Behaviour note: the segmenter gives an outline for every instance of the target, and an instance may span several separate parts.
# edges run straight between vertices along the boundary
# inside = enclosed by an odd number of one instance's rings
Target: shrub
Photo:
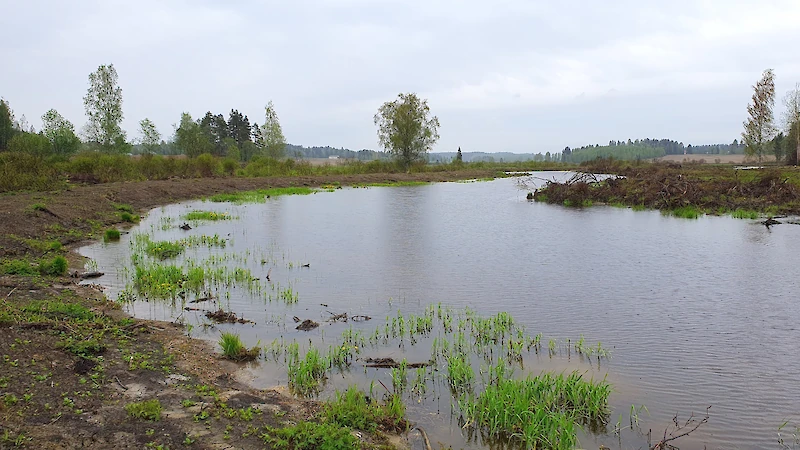
[[[229,176],[234,176],[236,172],[240,165],[238,161],[230,157],[227,157],[222,162],[222,169],[225,174]]]

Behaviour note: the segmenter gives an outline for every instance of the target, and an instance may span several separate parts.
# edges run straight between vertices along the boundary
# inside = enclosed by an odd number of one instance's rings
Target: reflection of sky
[[[432,184],[428,186],[357,189],[272,199],[267,204],[243,205],[196,203],[153,210],[137,229],[152,230],[160,238],[174,239],[186,234],[180,230],[162,231],[158,225],[161,215],[176,217],[193,208],[231,211],[240,220],[199,225],[188,233],[231,235],[232,245],[216,252],[250,253],[247,261],[229,263],[245,266],[262,279],[271,268],[271,281],[292,287],[299,295],[299,304],[286,307],[280,302],[248,298],[244,290],[230,289],[230,310],[257,322],[255,326],[218,327],[237,329],[250,344],[271,342],[276,336],[307,342],[309,337],[325,348],[349,325],[325,323],[331,312],[369,315],[375,319],[354,326],[371,332],[387,315],[421,313],[427,304],[440,302],[458,308],[470,307],[484,314],[507,310],[532,333],[563,341],[584,335],[587,341],[613,349],[613,358],[603,366],[618,389],[611,401],[624,413],[632,403],[645,404],[652,414],[647,425],[663,429],[675,412],[703,411],[710,403],[715,417],[689,448],[704,442],[711,448],[754,448],[772,444],[777,427],[800,401],[796,386],[800,380],[800,361],[795,359],[799,313],[790,301],[795,285],[793,255],[800,253],[800,227],[782,225],[768,229],[751,221],[716,216],[690,220],[662,216],[659,212],[600,207],[573,209],[525,201],[526,190],[518,190],[512,178],[489,182]],[[121,244],[91,246],[83,252],[98,261],[98,269],[112,275],[127,263],[125,240]],[[135,315],[159,318],[168,312],[156,302],[135,304]],[[295,331],[291,316],[321,321],[322,327],[308,334]],[[285,370],[253,369],[260,384],[285,379]],[[530,366],[560,368],[563,361],[546,359]],[[185,320],[200,320],[202,315],[184,312]],[[428,354],[429,344],[419,345],[419,358]],[[381,349],[396,358],[402,349]],[[299,263],[310,263],[310,268],[298,268]]]

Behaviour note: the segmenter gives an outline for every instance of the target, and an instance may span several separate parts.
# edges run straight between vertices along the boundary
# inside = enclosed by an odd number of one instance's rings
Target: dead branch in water
[[[665,429],[662,440],[653,445],[648,437],[648,445],[652,445],[649,450],[675,450],[678,448],[669,443],[686,436],[697,430],[701,426],[707,423],[709,419],[709,412],[711,405],[706,410],[705,416],[701,418],[696,418],[692,412],[688,419],[682,423],[679,422],[677,413],[673,418],[673,424]]]

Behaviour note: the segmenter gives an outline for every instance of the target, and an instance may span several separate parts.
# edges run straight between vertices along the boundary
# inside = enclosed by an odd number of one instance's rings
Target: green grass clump
[[[289,187],[287,188],[278,188],[266,189],[225,194],[217,194],[209,198],[213,202],[253,203],[263,203],[269,198],[284,195],[306,195],[314,193],[316,190],[306,187]]]
[[[577,444],[576,431],[580,424],[602,424],[606,422],[609,411],[607,400],[612,388],[606,381],[596,382],[584,380],[581,374],[574,372],[568,375],[562,374],[555,375],[548,373],[522,380],[502,378],[491,384],[478,397],[466,397],[460,402],[468,423],[480,428],[492,437],[506,437],[521,441],[528,448],[574,449]]]
[[[250,349],[245,347],[238,334],[227,332],[222,332],[220,339],[219,344],[222,349],[224,357],[236,361],[250,361],[256,359],[260,354],[260,347],[256,346]]]
[[[132,206],[128,204],[115,204],[114,206],[117,211],[122,212],[126,212],[132,214],[134,213]]]
[[[746,210],[739,208],[732,212],[731,215],[733,218],[742,219],[759,219],[759,213],[755,211],[750,210]]]
[[[151,241],[148,241],[145,249],[146,253],[158,259],[163,260],[175,257],[184,252],[184,244],[180,242],[160,241],[155,242]]]
[[[106,242],[119,241],[120,239],[120,233],[118,230],[114,229],[107,229],[104,233],[104,241]]]
[[[330,424],[303,421],[296,424],[282,428],[275,428],[267,427],[260,437],[273,448],[291,450],[350,450],[360,448],[357,438],[351,434],[350,429]]]
[[[159,421],[161,417],[162,407],[158,399],[145,400],[147,401],[129,403],[124,407],[130,416],[135,418],[152,421]]]
[[[65,320],[88,321],[95,319],[96,315],[89,309],[81,305],[73,303],[66,303],[60,300],[49,300],[47,301],[34,301],[24,306],[21,310],[25,315],[27,320],[33,322],[37,322],[48,319],[59,320]]]
[[[68,265],[66,258],[62,256],[57,256],[51,260],[47,261],[47,260],[40,262],[39,266],[39,270],[42,275],[53,276],[62,276],[67,273]]]
[[[685,207],[680,207],[670,210],[665,210],[664,214],[670,215],[676,217],[690,219],[696,219],[700,217],[703,213],[694,206],[683,206]]]
[[[92,357],[104,352],[106,347],[103,343],[94,338],[84,339],[77,339],[69,338],[61,343],[60,346],[70,352],[82,358],[91,359]]]
[[[141,218],[137,215],[132,214],[128,212],[122,212],[120,215],[120,219],[125,222],[132,223],[138,223],[140,219]]]
[[[307,396],[318,393],[322,383],[325,378],[326,370],[330,365],[328,359],[322,356],[318,350],[312,346],[307,352],[303,360],[299,356],[299,347],[297,343],[291,343],[287,349],[289,387],[295,393],[302,396]]]
[[[41,203],[35,203],[31,205],[30,208],[33,211],[48,211],[45,204]]]
[[[228,220],[232,218],[230,214],[226,212],[202,211],[198,210],[194,210],[185,215],[184,218],[187,220],[205,220],[209,221]]]
[[[401,430],[406,428],[407,424],[404,418],[405,414],[405,406],[398,395],[390,396],[386,403],[381,404],[373,400],[355,386],[351,386],[343,393],[336,392],[336,399],[326,403],[323,410],[323,416],[327,423],[335,424],[341,427],[348,427],[374,433],[379,427],[385,430]]]
[[[31,276],[39,274],[39,269],[26,260],[16,259],[11,260],[5,260],[0,263],[0,274],[9,275],[14,275]]]

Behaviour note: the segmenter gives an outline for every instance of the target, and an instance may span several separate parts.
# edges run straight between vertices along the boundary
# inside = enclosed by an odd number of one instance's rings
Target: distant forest
[[[578,163],[599,158],[611,157],[622,160],[642,160],[677,154],[744,154],[744,146],[735,140],[730,144],[696,145],[685,145],[681,142],[668,139],[640,139],[624,141],[611,141],[606,145],[589,145],[577,148],[566,148],[560,152],[532,153],[522,153],[500,152],[495,153],[477,152],[463,152],[463,162],[511,162],[532,160],[537,161],[557,161]],[[390,159],[388,152],[365,149],[356,151],[348,149],[325,146],[306,147],[301,145],[287,144],[285,148],[285,156],[296,159],[323,158],[334,157],[364,161]],[[450,163],[456,158],[457,151],[428,153],[427,158],[431,164]],[[170,155],[183,153],[171,143],[162,141],[160,145],[151,149],[154,153]],[[133,145],[133,153],[145,153],[146,149],[141,145]]]
[[[668,139],[648,139],[638,140],[610,141],[608,145],[603,146],[597,145],[592,145],[571,149],[567,147],[562,151],[561,160],[565,162],[579,163],[600,158],[612,157],[623,160],[634,160],[658,158],[666,155],[697,154],[744,154],[744,146],[735,140],[730,144],[719,144],[694,146],[690,144],[685,146],[684,143]]]
[[[495,153],[475,152],[462,152],[464,162],[509,162],[533,160],[538,161],[559,161],[577,163],[602,157],[611,157],[623,160],[649,159],[676,154],[744,154],[744,146],[735,140],[730,144],[699,145],[695,146],[668,139],[648,139],[622,141],[610,141],[607,146],[590,145],[572,149],[568,147],[561,152],[531,153],[522,153],[500,152]],[[308,147],[286,144],[286,156],[300,159],[311,158],[327,158],[334,156],[341,158],[363,160],[388,159],[389,155],[385,152],[364,149],[357,151],[342,148],[324,147]],[[456,157],[457,151],[429,153],[427,158],[430,163],[451,163]]]

